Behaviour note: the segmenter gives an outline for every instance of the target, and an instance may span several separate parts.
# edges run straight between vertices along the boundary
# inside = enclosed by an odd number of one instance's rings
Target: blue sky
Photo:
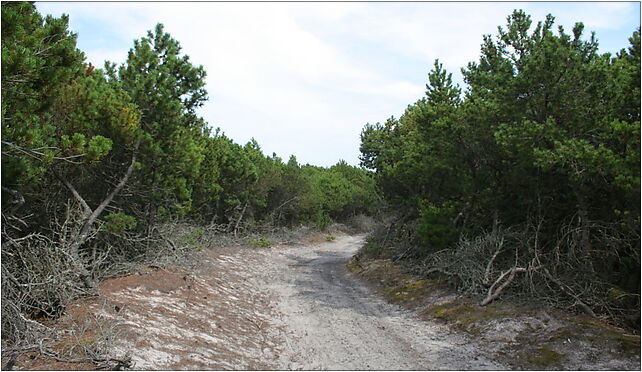
[[[267,155],[274,153],[285,159],[294,154],[301,163],[329,166],[342,159],[353,165],[358,165],[359,134],[364,124],[383,121],[390,116],[399,117],[407,106],[423,96],[428,73],[437,57],[458,83],[463,85],[460,69],[478,58],[483,34],[494,34],[513,9],[523,9],[537,22],[551,12],[570,34],[574,22],[580,21],[585,24],[586,38],[595,30],[602,52],[614,52],[628,46],[628,38],[640,25],[640,2],[527,2],[363,3],[250,3],[54,2],[36,2],[40,13],[54,15],[69,14],[71,30],[78,33],[78,47],[86,53],[88,61],[101,68],[105,59],[119,63],[124,62],[134,40],[143,36],[159,22],[165,24],[165,30],[178,40],[193,63],[205,66],[210,100],[200,112],[211,127],[218,127],[237,142],[243,144],[255,137]]]

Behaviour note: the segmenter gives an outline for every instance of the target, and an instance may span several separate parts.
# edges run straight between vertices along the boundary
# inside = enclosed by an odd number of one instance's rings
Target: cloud
[[[635,2],[596,2],[589,6],[577,7],[564,6],[560,4],[556,12],[550,12],[555,15],[557,20],[568,25],[569,32],[572,25],[576,22],[583,22],[586,28],[591,29],[613,30],[620,28],[624,19],[639,18],[639,8],[634,9]]]
[[[363,39],[377,41],[398,53],[430,63],[437,58],[450,65],[463,66],[476,55],[484,33],[495,33],[498,24],[503,23],[505,16],[512,11],[513,5],[502,3],[422,3],[407,7],[402,4],[381,3],[383,4],[372,4],[372,11],[366,14],[363,20],[354,24],[353,30]]]
[[[195,3],[191,2],[129,3],[36,3],[42,13],[70,13],[71,27],[79,33],[79,46],[96,66],[102,66],[101,58],[123,62],[134,40],[141,37],[159,21],[179,42],[193,63],[205,66],[210,99],[200,113],[213,126],[217,126],[241,144],[254,136],[266,153],[277,152],[283,159],[294,153],[300,161],[329,166],[340,158],[357,165],[360,130],[366,122],[382,121],[393,115],[400,116],[408,105],[423,96],[428,72],[437,57],[453,75],[456,82],[461,82],[460,68],[478,58],[483,34],[494,34],[513,8],[524,8],[537,22],[548,13],[559,14],[560,23],[583,19],[588,27],[617,27],[617,20],[632,11],[628,4],[577,3],[567,4],[542,3]]]

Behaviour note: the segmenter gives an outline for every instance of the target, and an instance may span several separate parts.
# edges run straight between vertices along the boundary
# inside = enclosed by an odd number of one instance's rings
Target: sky
[[[193,64],[205,66],[209,100],[199,112],[212,128],[218,128],[237,143],[244,144],[254,138],[267,156],[275,153],[285,161],[293,154],[301,164],[329,166],[342,159],[353,165],[358,165],[360,133],[366,123],[382,122],[391,116],[400,117],[407,106],[424,96],[428,73],[437,58],[453,76],[453,81],[464,87],[460,69],[479,58],[483,34],[497,35],[497,26],[506,25],[506,17],[515,9],[522,9],[531,15],[535,25],[550,12],[569,34],[575,22],[584,22],[586,39],[594,30],[600,43],[600,52],[615,52],[629,45],[628,38],[640,25],[640,2],[451,2],[395,3],[357,2],[309,3],[111,2],[36,2],[38,11],[58,17],[64,13],[70,16],[70,29],[78,34],[78,46],[95,66],[102,67],[105,60],[123,64],[134,40],[142,37],[158,23],[163,23],[166,31],[178,40]]]

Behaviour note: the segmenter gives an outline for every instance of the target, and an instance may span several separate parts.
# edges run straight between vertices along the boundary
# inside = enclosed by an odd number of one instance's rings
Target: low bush
[[[249,238],[248,243],[251,247],[258,248],[260,247],[267,248],[271,247],[271,242],[265,238],[261,237],[257,239],[250,239]]]

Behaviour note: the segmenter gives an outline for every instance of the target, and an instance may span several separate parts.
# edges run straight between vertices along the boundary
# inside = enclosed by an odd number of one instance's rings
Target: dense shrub
[[[424,272],[440,272],[478,292],[485,284],[491,291],[500,288],[566,305],[573,304],[584,312],[610,314],[630,324],[639,324],[640,251],[640,29],[632,34],[629,47],[615,54],[600,54],[595,36],[583,37],[584,24],[578,22],[568,35],[561,26],[555,30],[553,15],[535,25],[524,11],[512,12],[505,27],[499,27],[497,36],[485,35],[479,60],[461,69],[468,87],[463,94],[437,60],[428,75],[426,95],[408,108],[399,119],[389,118],[385,123],[367,124],[361,134],[362,165],[375,171],[376,184],[394,214],[416,222],[416,228],[408,240],[418,239],[413,250],[390,238],[403,233],[410,221],[397,223],[376,243],[368,241],[366,250],[435,266]],[[485,244],[506,232],[500,254]],[[632,301],[612,302],[614,290]]]

